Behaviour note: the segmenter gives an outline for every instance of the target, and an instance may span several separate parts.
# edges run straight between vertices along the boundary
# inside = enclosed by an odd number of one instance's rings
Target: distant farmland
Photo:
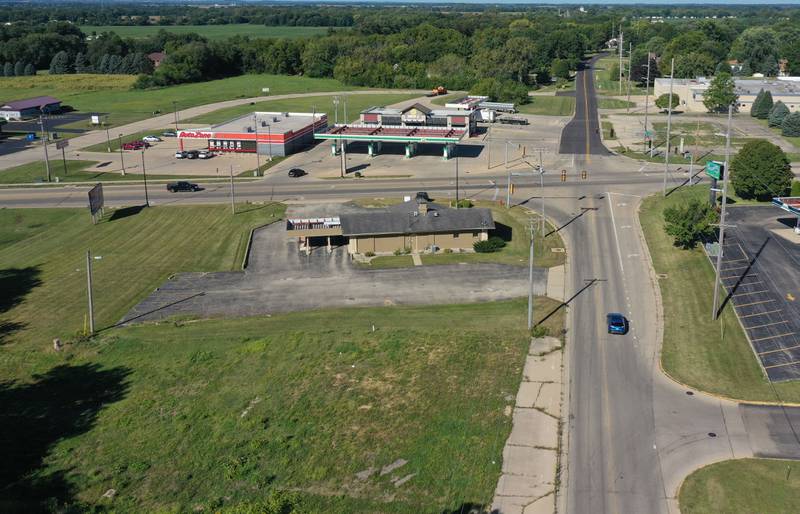
[[[327,33],[328,27],[267,26],[251,24],[229,24],[225,25],[188,25],[166,26],[97,26],[83,25],[79,27],[85,34],[108,32],[115,32],[122,38],[143,38],[155,34],[162,29],[174,33],[182,33],[195,32],[209,39],[222,39],[238,35],[244,36],[266,38],[292,38],[307,37]]]

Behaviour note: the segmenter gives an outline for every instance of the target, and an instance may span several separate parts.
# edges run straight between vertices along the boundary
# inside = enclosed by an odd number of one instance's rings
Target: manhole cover
[[[713,432],[709,432],[708,435],[709,437],[713,438],[717,437],[717,434]]]
[[[692,396],[695,394],[691,391],[686,391],[686,395]]]

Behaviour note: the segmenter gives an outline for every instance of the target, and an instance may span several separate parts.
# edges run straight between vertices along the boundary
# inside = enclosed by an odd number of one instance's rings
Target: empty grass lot
[[[4,352],[0,364],[0,450],[7,462],[0,472],[0,497],[5,510],[32,511],[44,502],[71,511],[160,512],[213,511],[262,500],[275,490],[292,490],[303,512],[451,512],[466,504],[489,504],[501,467],[503,446],[512,424],[504,410],[513,404],[530,338],[525,329],[525,301],[460,305],[333,310],[225,320],[186,320],[108,329],[127,309],[175,271],[238,269],[249,229],[282,215],[282,205],[272,205],[231,216],[225,207],[157,207],[91,225],[84,210],[0,210],[0,343]],[[83,325],[86,247],[102,258],[94,261],[97,325],[103,329],[94,339],[71,338]],[[546,322],[552,334],[563,329],[563,311]],[[536,312],[552,311],[557,302],[539,298]],[[56,335],[68,342],[62,353],[53,352],[51,342]],[[381,475],[380,469],[400,459],[408,463]],[[113,499],[101,498],[111,488],[117,491]]]
[[[252,38],[300,38],[327,34],[328,27],[268,26],[253,24],[226,24],[224,25],[186,25],[164,26],[153,25],[143,26],[99,26],[81,25],[80,29],[86,34],[109,32],[114,32],[123,38],[141,39],[155,35],[162,30],[175,34],[197,33],[210,40],[224,39],[235,36],[246,36]]]
[[[124,180],[130,181],[142,180],[141,174],[128,174],[124,176],[118,171],[108,172],[89,171],[85,169],[96,165],[98,161],[72,160],[66,160],[66,175],[64,171],[63,160],[55,160],[50,161],[51,171],[51,182],[55,183],[57,178],[59,182],[108,182]],[[44,161],[38,161],[0,171],[0,184],[12,184],[46,182],[46,173]],[[148,180],[168,179],[177,178],[183,179],[190,178],[184,175],[176,176],[152,174],[147,175]],[[138,152],[128,152],[126,159],[130,156],[134,163],[138,165]]]
[[[659,281],[661,291],[665,324],[662,351],[662,365],[665,371],[677,380],[697,389],[743,400],[800,402],[800,383],[793,382],[770,385],[764,377],[732,307],[726,306],[719,321],[710,321],[714,272],[702,249],[682,250],[673,246],[671,238],[664,232],[663,209],[668,206],[681,204],[693,199],[703,202],[708,199],[708,186],[695,186],[677,191],[666,198],[657,195],[646,198],[641,206],[640,219],[656,273],[668,275]]]
[[[594,68],[595,72],[594,77],[595,87],[598,95],[627,95],[627,83],[623,77],[621,93],[619,86],[619,75],[611,76],[611,69],[614,65],[619,63],[618,55],[604,57],[600,59],[595,63]],[[637,84],[631,84],[631,95],[646,95],[646,89]],[[624,64],[627,71],[627,59]]]
[[[316,96],[278,100],[266,100],[261,102],[222,109],[192,118],[184,121],[188,123],[198,124],[202,123],[213,124],[224,122],[255,111],[278,112],[325,112],[328,116],[328,123],[332,125],[335,121],[333,99],[333,95],[322,95]],[[347,95],[347,116],[350,121],[357,120],[361,111],[372,106],[385,106],[419,97],[417,94],[360,94],[356,95]],[[339,105],[339,118],[340,124],[345,119],[344,114],[343,104]]]
[[[631,108],[636,107],[636,103],[614,98],[598,98],[598,109],[620,109]]]
[[[478,202],[476,207],[490,207],[497,227],[495,234],[507,240],[507,245],[499,251],[491,253],[450,253],[424,254],[420,256],[423,265],[435,265],[489,262],[524,266],[528,264],[530,241],[528,221],[531,217],[536,218],[536,213],[530,214],[525,208],[517,206],[509,210],[489,202]],[[542,238],[537,230],[536,236],[534,265],[540,267],[550,267],[564,264],[565,254],[552,252],[552,248],[564,248],[563,242],[558,234],[554,233]],[[370,264],[363,266],[375,269],[414,266],[411,257],[407,255],[399,256],[381,256],[373,258]],[[546,234],[552,231],[552,226],[548,224]]]
[[[800,465],[797,461],[754,459],[738,459],[712,464],[697,470],[687,477],[679,492],[680,510],[682,514],[742,514],[747,513],[796,514],[798,510],[798,498],[800,498]]]
[[[527,104],[518,105],[517,108],[520,113],[539,115],[570,116],[574,113],[575,105],[575,98],[571,96],[531,96]]]
[[[108,124],[116,126],[151,117],[154,112],[169,113],[173,111],[173,101],[177,102],[177,109],[182,109],[227,100],[260,96],[263,87],[269,87],[272,95],[359,89],[332,79],[321,79],[293,76],[248,74],[224,79],[145,90],[130,89],[136,77],[128,75],[109,75],[76,74],[55,76],[41,75],[26,77],[0,78],[0,98],[9,100],[42,95],[53,95],[80,112],[108,114]]]

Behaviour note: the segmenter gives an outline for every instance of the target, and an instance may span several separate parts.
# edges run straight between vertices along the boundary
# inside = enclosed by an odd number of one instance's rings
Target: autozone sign
[[[191,138],[208,139],[213,137],[213,133],[209,132],[195,131],[181,131],[178,137],[183,138]]]

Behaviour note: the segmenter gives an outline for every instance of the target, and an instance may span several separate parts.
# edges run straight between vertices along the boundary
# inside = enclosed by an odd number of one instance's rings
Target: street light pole
[[[258,120],[257,115],[255,112],[253,115],[254,122],[255,140],[255,150],[257,165],[255,175],[258,176],[260,172],[260,162],[259,147],[258,124]]]
[[[455,173],[456,177],[455,186],[455,208],[458,209],[459,207],[459,163],[458,154],[455,157]]]
[[[533,219],[530,222],[530,236],[529,259],[529,282],[527,327],[529,331],[533,329],[533,269],[534,247],[534,238]]]
[[[105,128],[107,139],[107,153],[111,153],[110,143],[110,139],[108,123],[108,116],[106,116],[105,119]]]
[[[671,127],[672,106],[673,94],[674,70],[674,65],[675,59],[672,57],[671,63],[670,84],[668,102],[668,113],[667,128],[665,154],[665,164],[663,182],[663,196],[666,196],[667,181],[667,177],[669,162]]]
[[[46,174],[47,182],[51,182],[51,171],[50,167],[48,154],[47,143],[49,138],[47,132],[45,131],[44,118],[43,114],[40,114],[40,121],[41,129],[46,168]]]
[[[118,136],[119,150],[120,154],[121,166],[122,177],[126,175],[126,172],[124,162],[122,143],[122,135],[121,132]]]
[[[728,116],[726,138],[725,161],[723,172],[722,202],[719,228],[720,226],[719,245],[716,262],[713,302],[712,321],[717,319],[718,315],[718,298],[721,266],[724,248],[724,240],[726,224],[727,189],[730,175],[729,169],[730,151],[730,139],[732,118],[733,104],[730,104],[728,110]]]
[[[645,138],[644,136],[645,153],[647,149],[646,147],[648,127],[649,101],[650,74],[651,68],[651,55],[648,51],[647,58],[647,62],[646,69],[647,67],[646,78],[646,98],[645,103],[644,124]],[[651,146],[652,148],[652,141]]]
[[[147,182],[146,176],[145,159],[145,150],[143,149],[141,153],[142,163],[143,178],[144,182],[144,186],[146,205],[148,207],[150,206],[149,201]]]
[[[268,132],[268,143],[269,161],[272,162],[273,158],[271,147],[271,124],[267,124]],[[312,124],[312,131],[314,130],[313,127],[313,121]]]
[[[173,101],[174,120],[175,126],[176,135],[177,135],[178,129],[178,123],[177,106],[176,108],[177,102]]]
[[[627,100],[628,104],[626,106],[626,112],[630,112],[629,111],[631,88],[632,62],[632,43],[629,43],[628,69],[627,82]]]

